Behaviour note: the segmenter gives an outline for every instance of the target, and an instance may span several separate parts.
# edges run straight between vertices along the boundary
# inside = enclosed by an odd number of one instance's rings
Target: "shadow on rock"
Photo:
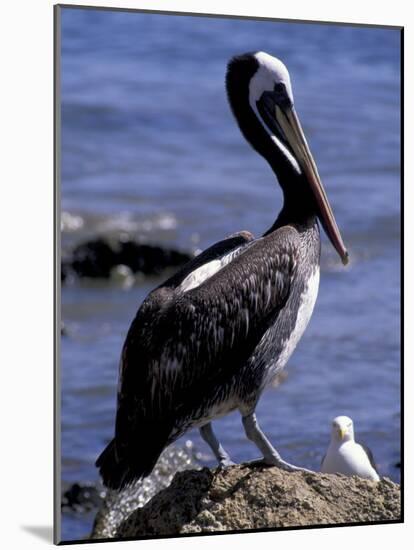
[[[205,507],[207,496],[213,484],[215,476],[214,472],[206,467],[200,471],[190,471],[178,473],[169,487],[156,495],[145,507],[136,510],[120,524],[116,537],[134,536],[137,532],[145,535],[154,536],[168,535],[181,532],[184,525],[192,522]]]

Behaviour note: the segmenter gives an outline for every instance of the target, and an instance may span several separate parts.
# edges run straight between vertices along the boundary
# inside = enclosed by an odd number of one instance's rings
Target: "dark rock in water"
[[[133,272],[140,272],[144,274],[158,274],[167,268],[172,267],[177,267],[183,265],[190,260],[192,256],[186,253],[169,248],[163,248],[159,246],[155,246],[146,244],[140,244],[133,241],[121,242],[118,258],[118,264],[126,265],[131,268]]]
[[[121,238],[109,240],[99,238],[81,244],[75,247],[70,257],[65,259],[62,263],[61,272],[61,279],[63,283],[72,271],[77,277],[100,278],[109,278],[112,270],[115,266],[122,265],[129,267],[133,273],[141,273],[145,275],[158,275],[165,269],[177,267],[183,265],[192,258],[191,254],[170,248],[141,243],[131,240],[125,240]]]
[[[73,483],[64,490],[61,503],[62,511],[66,511],[70,510],[80,514],[86,513],[93,509],[96,509],[102,502],[105,492],[101,490],[93,483]]]
[[[67,279],[69,275],[71,267],[70,264],[71,263],[66,260],[62,260],[61,265],[61,282],[65,282]]]
[[[179,472],[174,478],[170,486],[157,494],[143,507],[126,514],[115,533],[115,537],[170,536],[186,533],[204,533],[316,525],[360,523],[401,520],[400,499],[400,487],[384,477],[379,483],[356,477],[298,472],[289,473],[278,468],[255,465],[238,465],[224,469]]]
[[[102,239],[98,239],[77,246],[73,251],[72,258],[71,267],[79,277],[102,278],[108,278],[112,267],[117,264],[117,255],[110,245]]]

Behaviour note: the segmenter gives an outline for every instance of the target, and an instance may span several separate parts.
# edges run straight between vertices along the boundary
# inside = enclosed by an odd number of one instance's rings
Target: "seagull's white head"
[[[338,416],[332,421],[331,440],[338,443],[342,443],[348,441],[354,441],[354,432],[353,423],[352,419],[346,416]]]

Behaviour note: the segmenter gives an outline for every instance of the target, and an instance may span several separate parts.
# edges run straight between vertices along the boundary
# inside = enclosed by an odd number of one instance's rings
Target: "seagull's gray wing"
[[[364,444],[363,443],[359,443],[359,444],[364,450],[367,455],[371,465],[373,468],[377,473],[379,476],[378,468],[375,461],[373,454],[370,448]]]

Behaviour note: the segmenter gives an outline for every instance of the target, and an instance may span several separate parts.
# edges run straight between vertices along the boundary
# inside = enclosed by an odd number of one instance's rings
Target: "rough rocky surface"
[[[256,529],[361,522],[396,521],[400,520],[400,487],[389,480],[384,479],[377,483],[359,478],[336,475],[301,473],[303,472],[288,473],[274,467],[240,465],[221,470],[191,470],[177,473],[170,486],[156,494],[145,506],[128,512],[110,536],[123,537],[132,537],[174,535],[182,533],[194,533]]]

